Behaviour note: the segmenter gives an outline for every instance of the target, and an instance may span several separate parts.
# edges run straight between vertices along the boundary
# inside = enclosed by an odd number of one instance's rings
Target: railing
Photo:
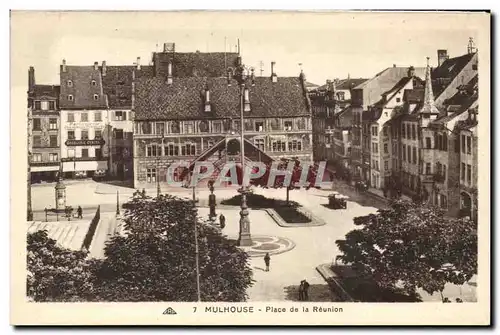
[[[100,220],[100,205],[99,205],[96,211],[96,213],[91,222],[88,230],[81,247],[83,249],[89,250],[89,248],[93,239],[98,224]]]

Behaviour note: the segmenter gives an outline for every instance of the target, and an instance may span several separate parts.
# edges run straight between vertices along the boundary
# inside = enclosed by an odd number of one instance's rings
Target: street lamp
[[[194,226],[195,248],[196,275],[197,295],[197,301],[201,302],[200,280],[199,256],[198,231],[197,222],[197,218],[196,199],[195,186],[193,186],[192,190],[192,210]]]
[[[246,198],[248,191],[247,187],[243,183],[245,170],[244,135],[244,113],[246,82],[246,72],[251,71],[253,76],[253,69],[246,68],[242,63],[241,56],[238,55],[237,60],[237,65],[233,77],[238,83],[240,90],[240,145],[242,177],[242,184],[239,190],[241,194],[241,201],[240,222],[238,242],[238,246],[252,246],[252,241],[250,231],[250,224],[248,208]],[[231,69],[228,69],[228,73],[230,73]]]

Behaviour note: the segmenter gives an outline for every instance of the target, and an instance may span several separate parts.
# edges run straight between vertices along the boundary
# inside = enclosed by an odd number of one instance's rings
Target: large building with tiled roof
[[[60,86],[52,85],[37,85],[35,79],[35,69],[30,67],[28,73],[28,106],[31,126],[29,130],[29,138],[31,145],[30,162],[31,182],[52,181],[56,179],[60,164],[60,135],[59,98]]]
[[[241,126],[240,115],[240,107],[244,109],[245,152],[248,160],[269,161],[285,157],[295,157],[312,161],[311,112],[303,75],[295,77],[278,77],[275,73],[270,77],[256,77],[252,75],[247,78],[244,94],[240,94],[240,88],[237,81],[233,79],[231,68],[237,65],[238,60],[231,56],[222,62],[218,59],[216,68],[220,69],[207,72],[202,69],[185,77],[185,70],[180,71],[182,75],[176,77],[175,62],[166,63],[166,72],[159,71],[157,75],[151,78],[140,78],[135,81],[133,99],[133,110],[135,114],[134,145],[134,188],[146,188],[156,185],[163,187],[167,180],[167,170],[172,163],[181,161],[190,162],[205,160],[214,161],[216,167],[220,167],[224,162],[237,160],[240,146],[239,139]],[[207,63],[220,58],[217,52],[216,55],[207,57]],[[207,54],[193,53],[197,65],[199,58]],[[170,59],[166,56],[155,55],[156,59]],[[222,64],[227,65],[227,69],[223,72]],[[172,53],[167,49],[166,54]]]

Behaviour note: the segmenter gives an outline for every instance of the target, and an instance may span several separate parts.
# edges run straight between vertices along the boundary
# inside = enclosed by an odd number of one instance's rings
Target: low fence
[[[100,220],[100,205],[99,205],[93,218],[90,224],[89,228],[82,244],[82,249],[84,249],[89,250],[89,249],[97,228],[97,226]]]

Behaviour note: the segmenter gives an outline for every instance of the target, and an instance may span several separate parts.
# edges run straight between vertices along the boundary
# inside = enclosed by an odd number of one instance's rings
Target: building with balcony
[[[195,70],[179,76],[180,71],[175,69],[172,52],[164,50],[163,54],[154,57],[165,60],[166,71],[155,71],[155,77],[135,79],[133,95],[134,127],[134,188],[145,188],[166,185],[168,168],[174,163],[182,161],[191,164],[197,161],[212,161],[217,171],[228,161],[238,162],[240,147],[240,130],[244,126],[245,138],[245,159],[249,161],[271,162],[278,159],[295,157],[312,162],[312,132],[311,111],[303,74],[296,77],[278,77],[272,68],[270,77],[255,77],[253,73],[246,78],[244,91],[233,77],[234,69],[241,64],[241,56],[224,57],[224,53],[192,53],[196,61],[193,67],[203,64],[211,71]],[[174,180],[180,178],[182,172],[178,168],[174,172]],[[240,120],[240,107],[244,112],[244,125]]]
[[[35,69],[30,67],[28,73],[28,105],[31,121],[30,138],[32,151],[31,152],[30,168],[31,172],[31,182],[52,181],[56,179],[60,166],[60,143],[61,145],[60,132],[59,95],[60,87],[52,85],[37,85],[35,79]]]

